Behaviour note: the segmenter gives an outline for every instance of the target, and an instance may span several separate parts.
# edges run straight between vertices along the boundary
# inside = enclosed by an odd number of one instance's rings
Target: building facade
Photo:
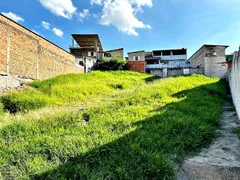
[[[141,51],[129,52],[128,55],[128,67],[130,71],[134,71],[142,73],[145,73],[146,71],[146,66],[145,55],[145,51],[143,50]]]
[[[200,71],[200,73],[209,76],[222,78],[226,78],[227,76],[228,65],[226,61],[226,56],[225,51],[228,46],[222,45],[204,45],[190,57],[188,61],[191,63],[191,67]]]
[[[105,51],[104,52],[104,57],[109,60],[117,56],[122,58],[123,60],[124,58],[124,48],[118,48],[120,49],[116,49]]]
[[[70,53],[75,56],[75,62],[82,66],[84,66],[84,71],[85,73],[90,72],[93,70],[98,61],[102,60],[103,54],[103,50],[101,42],[99,36],[96,34],[72,34],[72,43],[70,46]]]
[[[75,56],[75,62],[82,66],[84,66],[84,71],[85,73],[93,71],[98,64],[98,62],[103,60],[105,57],[108,61],[116,56],[120,56],[122,59],[124,55],[124,50],[123,48],[115,49],[107,51],[104,51],[99,36],[96,34],[72,34],[72,43],[70,46],[70,53]]]
[[[145,50],[133,52],[128,53],[128,63],[129,69],[133,71],[144,72],[148,72],[157,76],[162,77],[177,75],[183,74],[189,72],[184,70],[190,67],[190,63],[187,60],[187,49],[183,48],[181,49],[157,50],[155,50],[148,52],[143,51]],[[137,67],[141,66],[140,67],[142,68],[135,68]]]

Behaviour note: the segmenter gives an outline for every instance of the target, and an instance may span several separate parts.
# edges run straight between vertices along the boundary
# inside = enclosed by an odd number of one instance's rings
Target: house
[[[142,73],[145,73],[146,68],[145,65],[146,67],[145,56],[145,51],[143,50],[139,51],[131,52],[128,53],[128,67],[130,71],[134,71]]]
[[[124,58],[124,49],[122,48],[118,48],[120,49],[116,49],[105,51],[104,52],[104,56],[105,58],[111,60],[109,59],[113,58],[117,56],[122,58],[123,60]]]
[[[98,34],[72,34],[72,43],[70,46],[70,53],[74,55],[75,57],[75,62],[83,66],[84,66],[84,73],[92,71],[99,61],[100,61],[105,57],[106,59],[110,59],[116,56],[119,56],[123,58],[123,53],[124,49],[123,48],[115,49],[107,51],[104,51],[99,37]]]
[[[186,72],[185,69],[189,69],[190,65],[190,64],[187,60],[187,49],[183,48],[181,49],[169,49],[155,50],[148,52],[143,51],[145,50],[139,51],[137,51],[128,53],[129,58],[128,59],[128,66],[130,70],[144,73],[145,72],[150,72],[150,73],[161,77],[177,75],[183,74]]]
[[[103,50],[101,42],[99,36],[96,34],[72,34],[72,44],[69,49],[70,49],[70,53],[74,55],[75,57],[75,62],[83,66],[84,66],[84,70],[85,72],[89,72],[93,70],[94,66],[97,62],[97,60],[101,60],[103,55]]]
[[[188,61],[192,64],[191,65],[192,69],[196,69],[199,73],[209,76],[213,76],[221,78],[225,78],[227,75],[228,66],[226,61],[226,57],[225,50],[230,46],[222,45],[211,45],[205,44],[190,57]]]

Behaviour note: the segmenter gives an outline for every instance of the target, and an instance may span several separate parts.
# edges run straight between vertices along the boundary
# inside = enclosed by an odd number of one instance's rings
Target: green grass
[[[102,73],[104,72],[97,71],[87,74],[72,74],[59,76],[48,80],[42,81],[37,81],[30,84],[30,86],[34,87],[34,90],[26,90],[20,93],[12,93],[2,97],[1,100],[4,106],[4,109],[12,113],[22,112],[27,111],[33,109],[37,109],[41,107],[61,105],[78,104],[84,103],[87,101],[102,98],[106,98],[105,96],[112,94],[113,92],[138,86],[143,84],[150,79],[155,77],[147,75],[131,72],[122,71],[108,72]]]
[[[181,163],[186,155],[194,154],[210,143],[217,134],[218,120],[221,115],[225,92],[225,83],[215,78],[211,78],[199,75],[169,78],[146,84],[146,79],[151,80],[152,76],[119,72],[115,73],[107,73],[108,77],[104,73],[96,72],[100,80],[103,76],[109,80],[102,83],[109,87],[111,92],[104,92],[107,98],[80,111],[78,109],[61,107],[49,107],[15,115],[5,114],[0,121],[0,153],[0,177],[8,179],[142,179],[174,179],[174,164]],[[66,84],[71,84],[71,80],[61,75],[60,80],[58,78],[33,84],[38,90],[51,96],[55,91],[54,86],[63,86],[66,78]],[[111,88],[115,78],[117,85],[121,85],[125,88]],[[94,79],[93,74],[84,75],[84,79]],[[81,123],[86,116],[89,120],[85,126]],[[78,84],[78,88],[86,84]],[[50,91],[45,87],[51,86]],[[125,77],[121,77],[124,73]]]

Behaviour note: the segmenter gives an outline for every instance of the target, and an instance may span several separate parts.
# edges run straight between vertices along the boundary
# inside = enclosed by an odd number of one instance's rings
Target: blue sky
[[[189,57],[199,48],[204,44],[219,44],[230,45],[226,53],[230,53],[238,49],[240,42],[240,0],[20,0],[8,0],[0,2],[0,12],[5,14],[24,26],[38,33],[51,41],[67,50],[71,42],[71,34],[82,33],[95,33],[99,34],[104,50],[119,48],[124,47],[126,56],[127,52],[138,50],[146,50],[176,48],[188,47],[188,55]]]

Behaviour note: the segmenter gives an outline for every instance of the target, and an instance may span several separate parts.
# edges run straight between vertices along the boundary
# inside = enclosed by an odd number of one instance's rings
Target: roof
[[[219,45],[209,44],[205,44],[199,48],[188,60],[189,60],[201,49],[205,46],[208,47],[212,47],[221,46],[227,48],[230,46],[226,45]]]
[[[72,36],[76,42],[77,42],[80,47],[90,47],[94,46],[94,41],[97,41],[97,46],[99,47],[99,51],[103,51],[103,48],[99,37],[98,34],[72,34]]]
[[[110,52],[122,50],[125,48],[119,48],[117,49],[116,49],[105,51],[106,52]]]
[[[16,24],[20,26],[26,30],[30,32],[43,39],[55,46],[59,48],[69,54],[72,55],[72,54],[61,47],[52,42],[40,35],[35,32],[34,32],[31,30],[18,23],[7,17],[0,13],[0,16],[2,16],[7,19]]]
[[[138,51],[128,52],[128,54],[141,52],[146,52],[144,50],[140,50]]]
[[[167,49],[153,50],[154,51],[167,51],[180,50],[187,50],[187,48],[182,48],[178,49]]]

